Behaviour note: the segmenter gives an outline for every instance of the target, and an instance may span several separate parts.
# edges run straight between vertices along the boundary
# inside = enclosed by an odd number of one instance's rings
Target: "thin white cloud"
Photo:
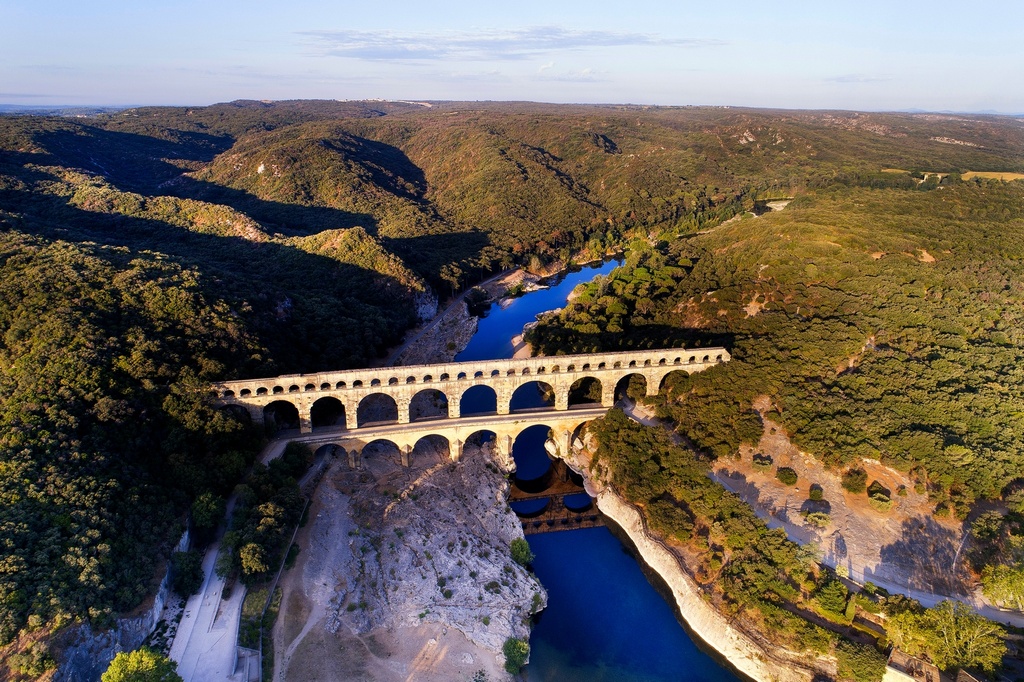
[[[538,26],[524,28],[471,31],[403,32],[383,30],[320,30],[299,32],[304,36],[313,40],[325,55],[375,61],[406,60],[451,60],[474,61],[519,60],[558,51],[616,47],[703,47],[724,45],[724,41],[713,39],[688,39],[666,38],[653,34],[592,30],[576,30],[553,26]]]
[[[831,82],[848,84],[853,83],[870,83],[892,81],[892,76],[876,75],[852,74],[846,74],[828,78],[825,80]]]
[[[538,73],[542,73],[552,68],[556,65],[554,61],[549,61],[538,68]]]
[[[559,73],[543,74],[539,80],[550,81],[584,83],[599,82],[605,82],[610,80],[608,72],[591,68],[586,68],[581,70]]]

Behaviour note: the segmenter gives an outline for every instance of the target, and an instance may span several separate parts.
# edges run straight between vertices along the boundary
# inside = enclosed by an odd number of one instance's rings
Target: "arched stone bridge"
[[[476,413],[498,417],[513,413],[513,398],[529,384],[554,394],[553,411],[569,410],[571,392],[585,387],[592,396],[600,391],[600,404],[605,410],[614,404],[617,389],[630,376],[639,375],[645,382],[647,395],[656,395],[670,371],[694,373],[731,359],[724,347],[694,349],[668,349],[536,357],[530,358],[360,369],[222,382],[212,385],[215,401],[223,406],[245,407],[254,422],[263,423],[269,412],[276,420],[278,411],[293,415],[288,425],[297,426],[301,434],[309,434],[317,427],[341,427],[355,435],[364,429],[382,427],[380,413],[366,407],[373,400],[391,410],[390,424],[405,425],[414,421],[464,418],[461,405],[468,393],[487,399],[492,395],[493,409]],[[423,417],[424,409],[418,409],[427,402],[434,407],[434,414]],[[444,427],[436,422],[429,427],[435,430]]]
[[[543,425],[549,428],[556,447],[561,455],[565,455],[583,425],[592,420],[603,416],[607,411],[606,407],[590,405],[577,407],[561,412],[541,408],[505,415],[486,415],[465,417],[455,420],[439,420],[415,422],[408,424],[377,424],[353,430],[324,429],[313,433],[299,435],[289,440],[307,443],[315,449],[331,444],[343,451],[351,468],[360,468],[363,449],[371,443],[383,441],[397,446],[402,466],[410,466],[417,445],[426,438],[446,440],[450,461],[459,461],[465,444],[476,436],[491,435],[479,441],[487,440],[497,461],[507,470],[515,469],[512,453],[513,445],[521,432],[532,426]]]

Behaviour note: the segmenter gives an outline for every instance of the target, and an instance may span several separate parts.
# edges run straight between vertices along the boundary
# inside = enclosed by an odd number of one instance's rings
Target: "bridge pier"
[[[413,449],[413,445],[404,445],[400,447],[401,461],[402,467],[410,467],[411,461],[411,454]]]
[[[312,432],[311,407],[310,401],[305,399],[298,401],[297,407],[299,415],[299,429],[301,434],[307,434]]]
[[[461,417],[460,401],[461,397],[460,395],[453,395],[448,398],[448,419],[457,419]]]
[[[398,413],[398,424],[407,424],[411,423],[410,412],[411,399],[409,398],[400,397],[396,401]]]
[[[615,391],[616,385],[607,380],[602,383],[602,388],[601,405],[604,407],[613,407],[615,400]]]
[[[451,461],[456,462],[460,461],[463,452],[464,442],[456,438],[449,439],[450,455]]]
[[[249,404],[246,408],[250,416],[251,421],[253,424],[264,425],[264,417],[263,406],[259,405]]]
[[[354,449],[350,451],[346,450],[349,466],[351,469],[355,469],[360,468],[361,462],[360,452]]]
[[[555,410],[567,410],[569,406],[568,402],[569,396],[569,390],[564,387],[558,386],[552,388],[555,392]]]
[[[649,397],[657,396],[659,394],[660,384],[664,376],[668,372],[662,372],[658,373],[654,372],[646,372],[642,374],[645,378],[646,388],[646,396]]]

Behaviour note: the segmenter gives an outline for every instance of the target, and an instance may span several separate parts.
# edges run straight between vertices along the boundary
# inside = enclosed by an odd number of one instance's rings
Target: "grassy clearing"
[[[1024,174],[1012,172],[976,172],[970,171],[962,174],[962,179],[966,181],[976,177],[987,179],[998,179],[1007,182],[1017,180],[1024,180]]]

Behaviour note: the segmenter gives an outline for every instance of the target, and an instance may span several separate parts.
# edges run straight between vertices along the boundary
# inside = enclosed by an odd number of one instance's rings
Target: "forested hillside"
[[[207,380],[365,366],[401,338],[432,291],[446,295],[510,264],[544,269],[656,238],[665,243],[634,249],[629,266],[535,332],[536,347],[548,351],[667,343],[727,343],[736,359],[722,372],[696,378],[663,407],[696,444],[723,455],[758,427],[749,401],[767,393],[801,446],[832,462],[876,454],[935,483],[939,503],[957,514],[978,496],[996,496],[1021,471],[1024,431],[1014,407],[1021,400],[1021,189],[1018,184],[958,181],[960,171],[1024,171],[1024,127],[1014,119],[776,111],[435,103],[433,107],[381,102],[237,102],[209,107],[136,109],[88,118],[0,116],[0,644],[27,628],[55,628],[85,618],[101,624],[142,601],[195,496],[228,493],[250,462],[259,435],[202,403]],[[719,224],[769,198],[799,196],[784,212]],[[913,171],[952,173],[939,184]]]

